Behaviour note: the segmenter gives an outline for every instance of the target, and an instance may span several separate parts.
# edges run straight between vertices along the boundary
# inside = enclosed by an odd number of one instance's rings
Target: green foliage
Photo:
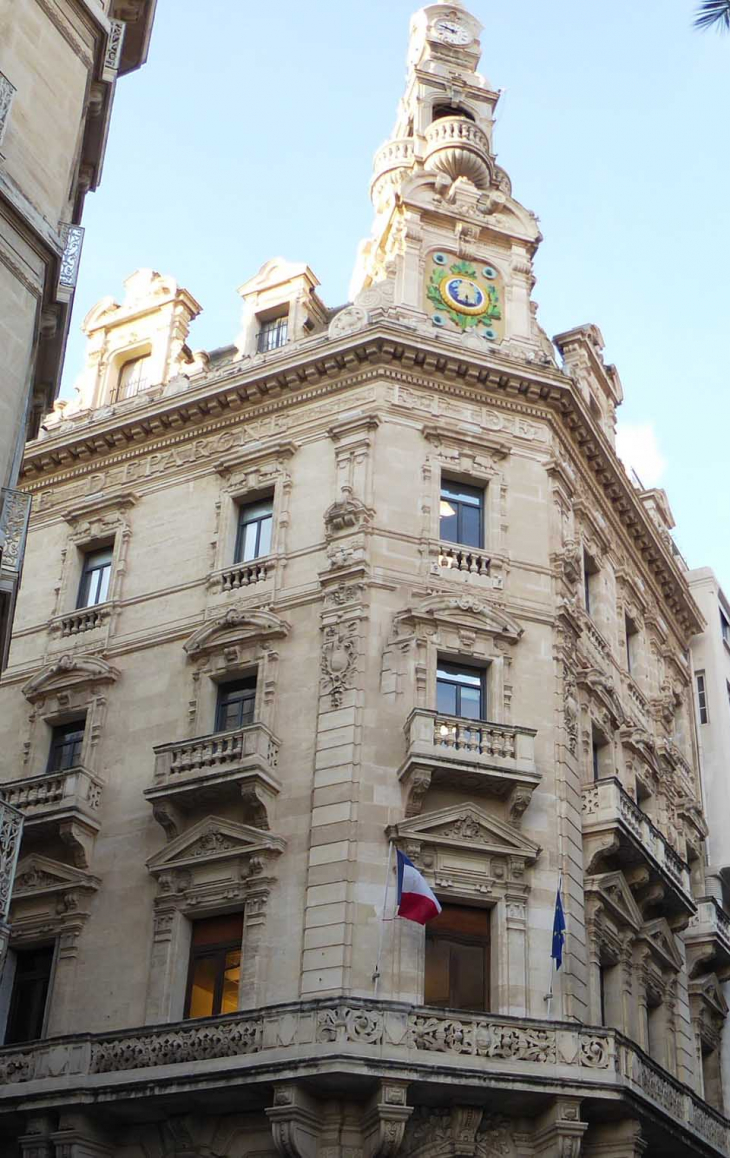
[[[493,321],[498,321],[502,318],[497,287],[491,284],[485,287],[489,305],[485,312],[479,315],[463,314],[453,309],[443,300],[440,289],[441,283],[445,276],[444,266],[434,266],[426,292],[427,299],[437,306],[439,311],[446,314],[463,332],[480,324],[489,327]],[[449,268],[450,275],[477,278],[477,272],[473,265],[466,261],[459,261],[452,264]]]
[[[714,28],[719,31],[730,32],[730,0],[703,0],[698,9],[694,23],[695,27],[701,30],[706,30]]]

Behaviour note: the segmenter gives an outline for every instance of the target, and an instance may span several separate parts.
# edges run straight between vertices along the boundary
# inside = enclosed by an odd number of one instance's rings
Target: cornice
[[[82,461],[84,474],[95,459],[107,466],[138,454],[144,445],[169,446],[230,425],[276,412],[292,404],[369,382],[407,378],[410,386],[452,392],[467,390],[482,392],[493,402],[509,399],[523,409],[529,402],[551,411],[572,445],[572,449],[621,522],[684,631],[694,634],[702,629],[702,620],[683,574],[659,536],[614,451],[566,375],[551,367],[528,366],[516,360],[452,347],[395,324],[381,320],[367,330],[333,342],[320,338],[293,347],[286,356],[254,367],[237,363],[224,375],[208,375],[181,394],[156,399],[147,406],[107,418],[29,445],[23,464],[23,486],[33,492],[38,476],[52,474],[69,478],[68,467]],[[130,453],[118,455],[120,447]]]

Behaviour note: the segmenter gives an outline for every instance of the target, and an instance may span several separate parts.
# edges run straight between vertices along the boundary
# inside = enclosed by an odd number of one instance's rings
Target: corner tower
[[[399,319],[453,343],[546,364],[554,361],[553,347],[537,323],[531,293],[534,284],[533,259],[541,237],[535,216],[513,198],[510,177],[495,161],[493,130],[499,93],[477,69],[480,58],[482,25],[459,3],[436,3],[422,8],[411,21],[406,87],[391,136],[375,155],[371,193],[375,214],[372,237],[361,246],[352,286],[356,304],[389,307]]]

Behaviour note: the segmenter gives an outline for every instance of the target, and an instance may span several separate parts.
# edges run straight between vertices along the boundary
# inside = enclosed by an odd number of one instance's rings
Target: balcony
[[[374,1078],[400,1073],[422,1088],[445,1083],[455,1103],[478,1103],[487,1088],[509,1114],[524,1113],[526,1095],[537,1108],[568,1091],[618,1118],[638,1114],[649,1131],[652,1155],[727,1154],[728,1121],[691,1089],[678,1081],[616,1030],[560,1022],[406,1005],[398,1002],[343,996],[267,1006],[216,1017],[96,1034],[77,1034],[0,1048],[0,1107],[12,1109],[22,1097],[35,1099],[47,1111],[68,1107],[70,1089],[76,1101],[86,1102],[103,1093],[106,1106],[115,1105],[129,1116],[135,1102],[149,1111],[149,1091],[164,1097],[167,1113],[188,1113],[191,1101],[199,1108],[220,1106],[227,1093],[240,1099],[240,1088],[271,1090],[271,1083],[291,1080],[293,1066],[299,1080],[321,1084],[323,1071],[331,1084],[344,1077],[352,1100],[369,1096]]]
[[[618,868],[623,871],[647,920],[657,916],[665,916],[672,927],[678,931],[686,927],[688,921],[697,910],[692,897],[689,868],[650,819],[626,792],[616,778],[604,778],[584,787],[582,792],[583,828],[586,873],[592,874]]]
[[[228,592],[238,590],[265,581],[273,576],[276,563],[275,556],[265,556],[246,562],[236,563],[214,574],[211,578],[211,584],[215,584],[221,592]]]
[[[444,715],[432,710],[416,709],[409,715],[405,728],[408,754],[397,775],[410,792],[405,814],[412,817],[420,812],[423,799],[430,786],[445,786],[466,792],[509,798],[511,819],[517,821],[526,808],[541,777],[535,765],[534,744],[536,730],[518,726],[470,720]]]
[[[54,633],[59,633],[62,638],[70,638],[105,626],[111,615],[111,604],[105,603],[81,608],[57,617],[52,621],[51,628]]]
[[[372,200],[376,203],[384,193],[398,183],[412,166],[414,158],[414,147],[412,138],[399,138],[386,142],[375,155],[373,165],[373,175],[370,192]]]
[[[143,793],[152,805],[155,817],[171,839],[181,831],[184,815],[203,810],[209,811],[222,804],[243,800],[255,827],[269,830],[269,810],[281,787],[275,773],[278,761],[279,742],[263,724],[255,723],[239,729],[171,743],[155,747],[154,785]]]
[[[103,787],[102,782],[84,767],[78,766],[70,769],[7,782],[0,785],[5,801],[24,815],[24,841],[46,845],[50,839],[58,839],[71,847],[75,864],[82,868],[88,867],[93,841],[100,827],[99,813]]]
[[[687,952],[689,978],[708,972],[715,972],[721,981],[730,980],[730,919],[723,910],[720,904],[712,897],[704,897],[697,901],[697,912],[691,917],[684,936]]]
[[[489,189],[491,178],[489,141],[486,135],[474,122],[463,116],[438,117],[426,130],[426,146],[424,165],[427,170],[444,174],[453,181],[460,177],[468,179],[479,189]]]

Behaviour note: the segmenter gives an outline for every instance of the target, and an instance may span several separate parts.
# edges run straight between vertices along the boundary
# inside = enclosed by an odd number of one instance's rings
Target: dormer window
[[[279,348],[286,344],[288,337],[288,313],[266,320],[262,320],[257,339],[257,353],[266,353]]]
[[[150,359],[149,355],[144,355],[125,362],[121,367],[115,392],[112,401],[114,402],[133,397],[150,385],[148,375]]]

